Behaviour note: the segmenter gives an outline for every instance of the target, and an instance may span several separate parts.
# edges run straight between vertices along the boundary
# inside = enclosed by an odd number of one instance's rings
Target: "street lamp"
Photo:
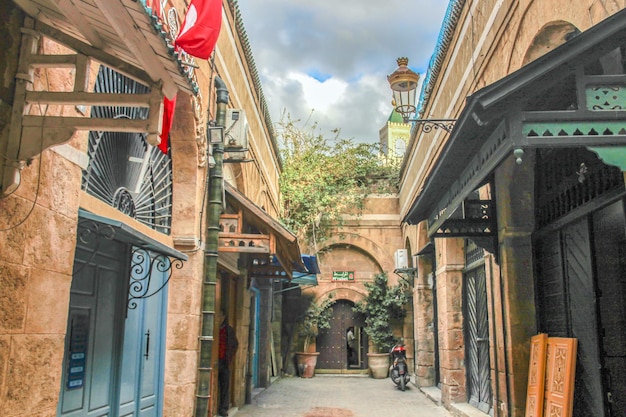
[[[416,100],[416,92],[420,75],[408,68],[408,58],[404,57],[397,58],[398,68],[391,74],[387,78],[393,93],[392,105],[395,107],[395,111],[402,115],[404,123],[414,122],[413,123],[423,124],[423,128],[424,132],[430,132],[434,126],[435,129],[443,129],[450,133],[454,126],[456,119],[411,119],[410,115],[416,112],[415,102]]]

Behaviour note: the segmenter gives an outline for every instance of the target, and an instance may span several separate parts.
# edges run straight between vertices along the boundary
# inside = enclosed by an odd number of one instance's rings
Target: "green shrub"
[[[332,306],[335,302],[330,295],[319,304],[311,301],[309,306],[305,311],[300,325],[298,335],[304,338],[303,352],[307,352],[311,341],[318,335],[320,330],[330,328],[330,321],[333,311]]]
[[[379,353],[387,353],[399,340],[393,336],[392,321],[402,319],[407,315],[404,305],[410,300],[401,285],[388,286],[388,276],[384,273],[379,273],[374,276],[373,282],[364,284],[368,292],[364,300],[356,304],[354,308],[355,312],[363,314],[365,319],[365,325],[364,330]]]

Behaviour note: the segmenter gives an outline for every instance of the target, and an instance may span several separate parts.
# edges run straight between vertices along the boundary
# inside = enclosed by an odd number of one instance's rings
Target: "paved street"
[[[442,407],[437,406],[414,386],[410,383],[405,392],[398,390],[390,379],[376,379],[360,376],[342,376],[318,375],[310,379],[294,377],[284,378],[273,383],[270,387],[254,397],[251,404],[243,407],[235,413],[230,413],[230,417],[399,417],[416,416],[425,417],[450,417],[449,413]]]

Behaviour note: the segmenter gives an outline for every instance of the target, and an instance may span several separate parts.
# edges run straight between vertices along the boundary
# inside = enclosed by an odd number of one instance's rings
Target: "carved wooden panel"
[[[274,253],[274,246],[272,242],[271,236],[258,234],[232,234],[220,233],[218,240],[218,251],[223,252],[254,253]]]
[[[543,417],[543,412],[544,391],[545,383],[546,355],[548,335],[544,333],[535,336],[531,338],[530,357],[525,417]]]
[[[569,338],[548,338],[547,347],[547,356],[545,386],[544,417],[572,417],[573,403],[577,345],[577,339]]]

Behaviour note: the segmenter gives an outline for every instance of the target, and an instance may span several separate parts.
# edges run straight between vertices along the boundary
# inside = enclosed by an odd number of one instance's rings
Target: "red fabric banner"
[[[162,130],[160,137],[161,141],[160,140],[159,148],[162,152],[166,154],[168,153],[169,137],[169,133],[173,124],[175,107],[176,103],[176,96],[171,100],[167,99],[167,97],[164,97],[163,107]]]
[[[175,41],[175,45],[179,47],[192,56],[202,59],[208,59],[213,51],[219,35],[221,27],[222,15],[222,0],[192,0],[184,19],[183,26]]]

